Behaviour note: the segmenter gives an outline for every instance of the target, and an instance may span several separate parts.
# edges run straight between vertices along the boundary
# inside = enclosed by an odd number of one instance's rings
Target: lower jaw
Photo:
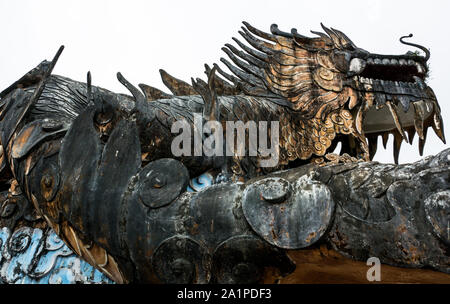
[[[365,114],[363,129],[365,134],[373,134],[385,132],[391,132],[397,128],[394,120],[388,107],[385,106],[379,109],[375,107],[369,108]],[[406,112],[399,110],[397,112],[401,125],[404,128],[414,127],[416,125],[414,124],[416,117],[415,108],[414,106],[410,106],[408,111]],[[430,103],[425,103],[424,107],[425,111],[424,116],[420,119],[427,120],[432,116],[433,112],[433,107]]]
[[[353,122],[354,127],[351,133],[347,135],[336,137],[328,150],[331,153],[336,147],[338,142],[341,142],[341,155],[346,153],[350,156],[367,161],[372,160],[376,153],[377,149],[378,137],[381,136],[383,140],[383,145],[385,150],[390,133],[394,139],[393,149],[394,161],[398,164],[400,148],[403,141],[411,143],[416,133],[418,133],[419,141],[419,154],[423,156],[423,150],[425,143],[428,127],[432,126],[437,135],[445,142],[442,130],[437,130],[435,121],[437,117],[441,121],[438,104],[433,100],[419,101],[415,102],[411,102],[407,111],[405,112],[401,104],[397,105],[389,101],[380,106],[376,106],[373,102],[363,102],[352,110]]]
[[[364,114],[363,127],[363,135],[367,140],[370,160],[372,160],[376,152],[378,137],[381,136],[383,140],[383,145],[385,150],[390,133],[394,139],[393,147],[394,161],[398,165],[399,154],[401,145],[404,141],[411,144],[417,132],[419,138],[418,149],[422,157],[428,128],[432,127],[440,139],[445,143],[445,141],[439,107],[435,101],[430,100],[420,101],[410,103],[408,111],[403,110],[401,105],[397,106],[389,102],[380,107],[373,106],[367,109]]]

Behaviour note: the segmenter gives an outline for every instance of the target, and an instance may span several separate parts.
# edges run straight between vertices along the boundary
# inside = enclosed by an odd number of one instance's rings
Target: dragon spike
[[[334,44],[340,48],[342,48],[342,45],[338,35],[332,30],[323,25],[323,23],[320,23],[322,28],[326,33],[330,37]]]
[[[268,67],[267,66],[267,64],[263,61],[262,61],[239,50],[232,45],[227,43],[228,44],[225,44],[226,47],[231,50],[231,52],[250,63],[257,67],[262,68]]]
[[[197,95],[197,94],[193,87],[187,83],[172,76],[162,69],[159,70],[163,82],[170,91],[176,96]]]
[[[443,127],[443,123],[441,115],[437,112],[435,112],[433,116],[433,122],[432,127],[435,133],[441,140],[445,145],[446,143],[446,141]]]
[[[403,139],[403,135],[400,132],[396,131],[393,133],[394,137],[393,153],[394,155],[394,161],[398,166],[399,154]]]
[[[299,34],[296,28],[292,28],[291,31],[292,36],[296,38],[308,40],[312,38]]]
[[[254,75],[260,78],[264,78],[264,75],[262,71],[256,66],[251,65],[246,63],[235,56],[234,54],[242,58],[240,55],[238,50],[231,45],[227,44],[226,46],[229,48],[223,47],[222,49],[228,56],[237,66],[245,71]]]
[[[232,65],[229,61],[224,58],[219,59],[227,66],[230,71],[241,79],[257,87],[265,87],[265,85],[262,80],[259,79],[249,73],[247,73]],[[231,58],[230,54],[227,53],[230,57]]]
[[[127,80],[125,78],[119,71],[117,74],[117,78],[121,84],[125,86],[128,89],[135,99],[136,102],[139,103],[145,102],[146,100],[145,96],[134,86]]]
[[[336,29],[332,28],[331,29],[332,31],[337,34],[337,35],[340,39],[340,42],[343,47],[346,47],[351,46],[351,47],[356,49],[357,48],[355,44],[349,39],[347,35],[346,35],[342,32]]]
[[[390,111],[395,124],[397,129],[399,133],[405,141],[406,142],[408,142],[408,138],[407,138],[404,130],[399,119],[398,113],[397,112],[394,107],[390,101],[386,101],[386,103]]]
[[[408,139],[411,146],[413,144],[413,140],[415,136],[416,133],[414,128],[412,127],[411,127],[407,129]]]
[[[418,134],[419,138],[424,141],[424,118],[425,114],[424,114],[426,106],[424,102],[423,101],[419,101],[414,103],[413,102],[414,110],[414,125],[415,129]]]
[[[217,106],[217,95],[215,89],[215,76],[216,68],[214,67],[209,71],[208,78],[208,83],[206,83],[202,80],[198,78],[195,81],[192,77],[191,79],[193,87],[202,97],[204,101],[204,110],[203,115],[206,119],[211,120],[219,120],[219,109]]]
[[[275,36],[265,32],[259,30],[249,24],[248,22],[244,21],[242,22],[249,31],[254,34],[264,39],[274,42],[276,42],[276,40]]]
[[[237,38],[233,37],[232,39],[245,51],[249,54],[261,60],[266,62],[269,60],[268,56],[264,53],[257,51],[252,48],[251,48],[244,44],[239,40]]]
[[[231,85],[231,84],[216,74],[214,74],[214,84],[216,91],[217,94],[222,96],[227,95],[235,95],[239,93],[239,91],[236,86]],[[210,66],[207,64],[205,64],[205,74],[209,77],[212,70]],[[216,65],[212,67],[217,70],[217,65]]]
[[[423,156],[423,153],[426,140],[427,133],[428,127],[426,127],[423,131],[423,138],[419,138],[419,152],[420,156]]]
[[[287,38],[293,38],[293,35],[290,33],[284,32],[280,30],[279,29],[277,24],[273,24],[270,26],[270,30],[272,34],[280,36]],[[291,29],[294,30],[296,31],[296,29]]]
[[[382,134],[382,141],[384,149],[386,149],[388,140],[389,138],[389,134],[391,133],[386,132]]]
[[[145,84],[138,84],[139,88],[141,89],[145,96],[147,100],[148,101],[152,101],[160,99],[168,99],[172,97],[172,95],[166,93],[156,88],[149,86]]]
[[[210,74],[211,68],[206,62],[204,65],[205,69],[204,73],[208,76]],[[192,78],[191,79],[192,81]]]
[[[272,54],[274,53],[273,46],[272,44],[264,42],[256,38],[244,27],[242,27],[243,31],[239,31],[239,34],[251,45],[258,50],[267,54]]]
[[[87,91],[86,95],[87,99],[87,104],[89,104],[91,100],[92,96],[92,90],[91,81],[92,83],[91,73],[92,72],[88,71],[87,76]]]
[[[28,113],[31,108],[37,101],[41,95],[44,89],[48,79],[50,77],[53,70],[60,56],[64,49],[63,44],[58,50],[54,57],[47,68],[41,76],[41,80],[35,89],[31,97],[26,103],[24,109],[18,118],[14,126],[13,131],[9,134],[14,134],[20,124]],[[6,146],[8,143],[2,143]],[[2,112],[2,116],[3,114],[5,112]],[[11,138],[8,138],[8,142],[9,140]]]
[[[319,47],[315,44],[315,38],[311,38],[301,35],[297,32],[297,29],[293,28],[291,31],[291,33],[294,38],[294,43],[301,48],[302,48],[311,52],[315,52],[318,51]],[[328,46],[333,46],[333,42],[326,34],[317,32],[312,32],[315,34],[319,35],[325,42]]]
[[[311,31],[311,33],[316,35],[320,37],[330,43],[332,43],[332,41],[329,36],[321,32],[315,31]]]
[[[374,134],[376,135],[371,135],[367,136],[368,141],[369,145],[369,152],[370,160],[372,161],[377,151],[378,138],[378,134]]]
[[[421,49],[425,54],[424,60],[425,62],[429,60],[430,56],[430,51],[426,48],[420,45],[412,43],[406,42],[404,40],[405,38],[409,38],[413,37],[413,34],[410,34],[406,36],[403,36],[399,39],[401,43],[407,45],[415,47]]]
[[[216,69],[219,74],[220,74],[226,79],[236,85],[239,83],[239,80],[235,77],[234,76],[227,73],[222,70],[218,65],[214,63],[213,65]]]

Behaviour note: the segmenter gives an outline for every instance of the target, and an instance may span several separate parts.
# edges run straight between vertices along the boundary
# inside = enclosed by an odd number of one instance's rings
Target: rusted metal
[[[325,244],[342,254],[361,261],[375,255],[384,263],[405,267],[429,267],[448,274],[448,239],[445,235],[445,218],[448,214],[448,151],[437,157],[409,166],[383,165],[365,162],[376,154],[376,139],[381,135],[385,147],[389,134],[394,134],[394,156],[397,163],[401,143],[407,130],[411,142],[415,130],[419,136],[419,150],[422,155],[428,127],[432,127],[444,142],[443,123],[436,97],[425,81],[427,56],[373,54],[359,48],[341,31],[323,26],[324,33],[314,32],[318,37],[306,37],[293,30],[289,34],[272,25],[270,33],[265,33],[244,22],[241,34],[250,46],[235,40],[240,49],[227,44],[224,50],[231,61],[221,59],[232,73],[226,73],[217,66],[205,66],[207,81],[197,79],[192,86],[161,71],[163,81],[175,96],[142,84],[143,93],[118,72],[117,78],[133,95],[116,94],[92,85],[90,72],[86,84],[50,74],[61,49],[51,63],[44,62],[1,93],[0,114],[1,167],[15,180],[1,179],[3,189],[11,189],[2,196],[1,223],[12,227],[22,221],[23,207],[26,203],[60,236],[72,250],[116,282],[217,283],[257,283],[266,280],[268,268],[283,277],[294,271],[294,265],[286,253]],[[176,135],[170,131],[175,120],[184,120],[192,129],[195,113],[201,113],[202,121],[217,120],[223,127],[228,122],[279,122],[278,162],[268,169],[260,165],[265,156],[260,154],[239,156],[234,149],[230,156],[184,155],[174,157],[170,146]],[[211,187],[195,193],[185,192],[189,180],[207,171],[211,175]],[[338,142],[342,142],[341,155],[330,154]],[[248,132],[243,141],[249,142]]]

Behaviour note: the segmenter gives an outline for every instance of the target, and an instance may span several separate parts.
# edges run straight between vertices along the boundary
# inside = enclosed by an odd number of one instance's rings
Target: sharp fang
[[[367,137],[369,145],[369,156],[371,161],[372,161],[376,153],[377,149],[378,135],[372,135]]]
[[[398,132],[394,132],[394,140],[393,151],[395,164],[398,164],[399,154],[402,142],[403,136]]]
[[[442,118],[439,112],[435,111],[434,115],[433,116],[433,122],[432,127],[435,133],[441,140],[445,145],[446,143],[445,136],[443,127],[443,123]]]
[[[408,142],[405,132],[401,125],[398,115],[394,107],[390,101],[387,101],[386,104],[387,104],[390,111],[395,124],[398,131],[405,141],[406,142]]]
[[[424,141],[424,121],[425,111],[424,107],[426,106],[424,102],[423,101],[419,101],[414,103],[413,102],[414,110],[414,123],[415,129],[418,134],[419,138]]]
[[[389,134],[390,133],[386,132],[382,134],[382,140],[384,149],[386,149],[388,140],[389,138]]]
[[[420,156],[423,156],[423,153],[426,140],[427,131],[428,127],[423,130],[423,140],[421,137],[419,140],[419,152]]]
[[[425,71],[421,64],[420,63],[416,63],[417,70],[419,74],[424,74],[425,72]]]
[[[409,143],[412,145],[413,144],[413,140],[415,136],[416,133],[414,128],[410,127],[412,128],[408,128],[407,130]]]

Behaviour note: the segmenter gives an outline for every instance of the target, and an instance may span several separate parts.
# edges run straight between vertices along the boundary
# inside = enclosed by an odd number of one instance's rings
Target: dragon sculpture
[[[410,165],[386,165],[370,162],[376,153],[378,137],[382,136],[384,147],[391,133],[394,139],[394,159],[397,164],[402,141],[412,143],[415,133],[419,138],[419,151],[422,156],[428,128],[432,127],[439,138],[445,143],[442,118],[436,96],[426,82],[430,52],[424,47],[400,39],[401,43],[421,49],[425,56],[413,51],[403,55],[379,55],[358,48],[342,31],[322,26],[324,32],[312,32],[316,37],[303,36],[293,29],[289,34],[272,25],[268,34],[245,23],[240,32],[246,43],[234,38],[237,47],[227,43],[223,50],[231,60],[220,59],[232,74],[225,72],[218,65],[206,66],[207,81],[192,78],[192,86],[160,70],[163,81],[172,94],[141,84],[142,93],[118,72],[118,79],[133,95],[117,94],[92,85],[90,72],[86,83],[51,74],[63,47],[52,61],[45,61],[0,93],[1,173],[3,220],[13,230],[24,225],[25,220],[7,221],[13,205],[19,203],[35,213],[39,228],[50,226],[72,251],[116,282],[225,283],[276,282],[303,269],[302,263],[310,249],[335,258],[339,255],[361,261],[376,255],[386,267],[433,268],[432,274],[448,279],[450,271],[449,239],[445,232],[449,209],[449,160],[445,154]],[[202,122],[215,121],[224,126],[228,122],[279,122],[278,135],[269,127],[266,136],[280,135],[275,148],[277,163],[269,167],[260,165],[268,157],[262,152],[238,154],[234,145],[231,155],[172,155],[172,144],[177,135],[171,131],[175,122],[182,121],[195,131],[195,114],[200,114]],[[185,191],[189,186],[206,172],[212,185],[200,191]],[[340,155],[332,153],[339,142],[341,146]],[[206,140],[209,134],[201,133],[201,140]],[[242,141],[249,142],[248,131]]]

